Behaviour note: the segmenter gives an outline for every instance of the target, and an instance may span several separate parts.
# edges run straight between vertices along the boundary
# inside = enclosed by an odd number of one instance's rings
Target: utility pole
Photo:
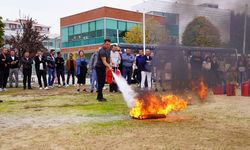
[[[245,9],[245,13],[244,26],[244,30],[243,45],[243,54],[246,54],[246,42],[247,38],[246,40],[247,32],[247,26],[248,12],[248,4],[246,4]]]
[[[146,48],[146,29],[145,16],[145,10],[143,13],[143,50],[145,56]]]

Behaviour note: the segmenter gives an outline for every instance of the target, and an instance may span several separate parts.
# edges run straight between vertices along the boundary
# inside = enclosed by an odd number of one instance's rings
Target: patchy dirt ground
[[[250,149],[250,98],[238,96],[234,97],[218,96],[210,95],[206,103],[201,104],[196,101],[184,111],[177,114],[172,114],[165,119],[153,120],[134,120],[127,116],[128,111],[122,99],[121,94],[105,94],[110,101],[106,103],[98,103],[95,99],[95,94],[86,93],[76,94],[72,87],[67,89],[55,89],[48,91],[41,91],[37,90],[29,91],[25,91],[12,89],[6,93],[0,93],[0,100],[4,101],[0,106],[0,149],[6,150],[11,149],[24,150],[28,149],[45,150],[53,149],[57,150],[72,149],[136,149],[210,149]]]

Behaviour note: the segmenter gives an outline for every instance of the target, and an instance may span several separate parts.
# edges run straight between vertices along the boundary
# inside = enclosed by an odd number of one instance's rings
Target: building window
[[[74,34],[74,27],[72,25],[71,28],[70,26],[68,30],[70,31],[68,32],[69,36],[75,35]]]
[[[63,42],[68,42],[68,35],[69,37],[68,32],[68,28],[63,28],[61,32],[62,43]]]
[[[92,22],[90,22],[89,25],[89,31],[95,31],[96,29],[96,22],[94,21]]]
[[[107,19],[106,22],[106,28],[109,29],[113,29],[117,30],[117,20]]]
[[[81,34],[82,30],[81,32],[81,25],[75,25],[74,28],[74,35]]]
[[[86,33],[89,32],[89,28],[88,23],[84,23],[83,25],[82,23],[82,33]]]
[[[103,19],[101,20],[97,20],[96,23],[96,30],[100,30],[104,29],[104,20]]]
[[[128,22],[127,25],[127,29],[128,31],[132,29],[130,28],[132,28],[138,25],[137,23]]]
[[[118,21],[118,29],[121,31],[126,31],[126,22],[122,21]]]

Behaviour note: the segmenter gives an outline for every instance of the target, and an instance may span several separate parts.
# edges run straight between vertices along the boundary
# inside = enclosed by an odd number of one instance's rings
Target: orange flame
[[[145,94],[147,95],[142,98],[136,99],[136,103],[134,107],[131,109],[130,114],[133,118],[140,119],[146,119],[153,116],[161,116],[166,117],[166,115],[173,111],[177,112],[182,110],[186,108],[187,107],[187,103],[185,100],[181,99],[174,95],[162,96],[158,97],[152,94]]]
[[[199,90],[198,93],[199,98],[200,96],[201,101],[203,101],[207,98],[208,88],[205,84],[203,80],[200,80]]]
[[[204,81],[205,80],[201,79],[197,81],[192,81],[192,90],[196,92],[200,99],[202,101],[206,100],[208,93],[208,88],[204,82]]]

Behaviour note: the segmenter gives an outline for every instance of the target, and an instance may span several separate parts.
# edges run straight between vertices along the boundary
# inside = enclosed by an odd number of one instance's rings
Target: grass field
[[[57,150],[72,149],[136,149],[197,149],[250,149],[250,98],[238,96],[234,97],[218,96],[214,96],[210,94],[206,102],[201,104],[194,99],[193,105],[189,105],[187,109],[177,114],[172,114],[165,119],[153,120],[136,120],[132,119],[128,116],[129,110],[124,102],[121,94],[113,94],[106,92],[105,95],[109,102],[100,103],[95,100],[96,94],[85,93],[75,94],[75,88],[66,88],[54,89],[47,91],[41,91],[37,89],[30,91],[24,91],[20,89],[11,89],[5,93],[0,93],[0,100],[4,101],[0,106],[0,149],[6,150],[11,149],[21,150],[26,149],[46,150],[53,149]]]

